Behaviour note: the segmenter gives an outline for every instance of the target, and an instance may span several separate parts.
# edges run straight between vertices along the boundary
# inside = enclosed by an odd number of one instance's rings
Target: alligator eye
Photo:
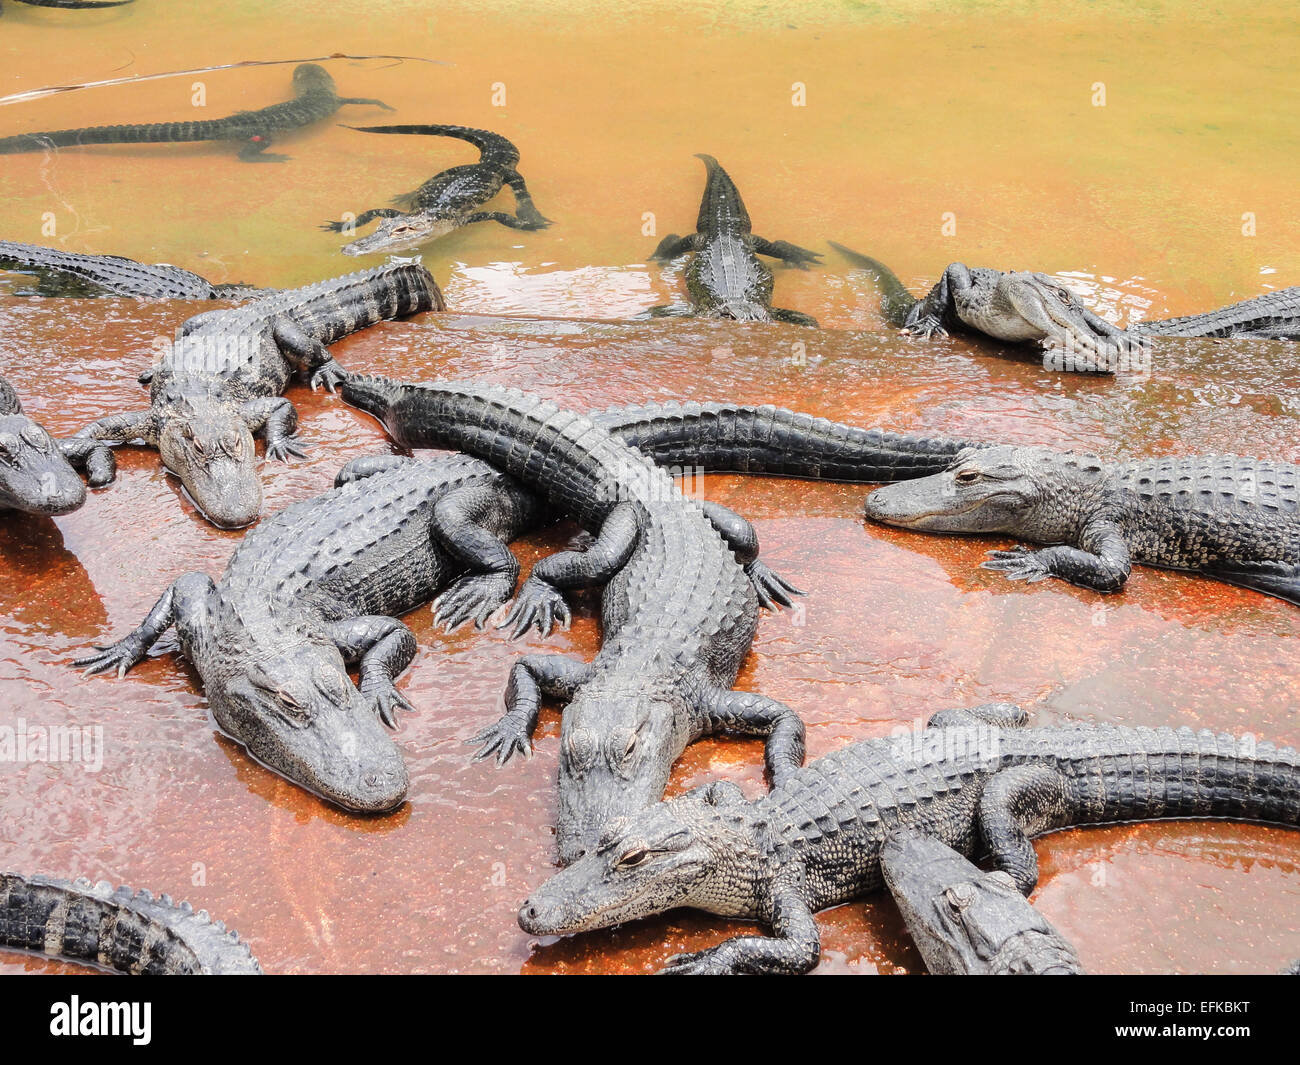
[[[974,891],[970,884],[961,883],[949,887],[942,892],[944,899],[952,913],[958,915],[962,913],[970,904],[974,895]]]
[[[47,451],[50,441],[49,437],[39,427],[32,425],[23,428],[21,435],[22,439],[36,449],[42,451]]]
[[[276,688],[275,695],[278,701],[284,706],[292,710],[302,710],[302,703],[291,693],[281,688]]]
[[[977,470],[963,470],[955,475],[955,479],[958,483],[965,484],[970,484],[979,480],[981,475]]]
[[[637,735],[633,732],[628,739],[621,759],[625,762],[631,758],[636,749],[637,743]]]
[[[630,868],[638,866],[644,862],[649,856],[650,852],[644,848],[635,848],[624,853],[618,860],[617,865],[621,868]]]

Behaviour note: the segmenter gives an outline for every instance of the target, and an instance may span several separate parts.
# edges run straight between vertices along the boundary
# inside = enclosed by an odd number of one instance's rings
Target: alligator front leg
[[[701,734],[726,732],[765,737],[765,765],[773,786],[779,786],[785,778],[803,764],[805,752],[805,726],[800,717],[787,705],[758,693],[716,688],[703,692],[696,708],[701,716]]]
[[[514,590],[520,569],[518,561],[505,543],[485,522],[512,502],[504,486],[474,486],[459,489],[447,494],[435,504],[430,532],[446,550],[466,564],[470,571],[435,598],[432,605],[434,623],[451,631],[468,620],[481,629],[493,613],[507,601]],[[555,615],[546,614],[548,632]],[[565,626],[568,620],[565,607]]]
[[[265,397],[247,401],[241,409],[241,414],[251,433],[264,433],[266,458],[288,462],[290,455],[306,458],[306,445],[294,435],[297,427],[297,413],[291,402],[283,397]]]
[[[668,261],[679,257],[695,250],[698,242],[698,234],[691,234],[683,237],[676,234],[669,234],[662,239],[650,257],[650,261]]]
[[[83,437],[74,437],[55,441],[58,448],[71,465],[85,476],[88,484],[92,487],[102,487],[115,480],[116,466],[115,458],[111,450],[104,443]]]
[[[534,223],[536,228],[545,228],[553,224],[537,210],[523,177],[514,169],[505,172],[505,180],[513,192],[516,204],[516,215],[521,219]]]
[[[587,550],[558,552],[538,562],[521,588],[510,611],[497,627],[505,628],[513,625],[512,638],[517,638],[535,624],[542,636],[548,635],[557,619],[566,630],[571,620],[569,609],[559,589],[604,583],[620,569],[630,557],[639,536],[642,510],[637,503],[625,502],[616,505],[607,516],[598,535]]]
[[[330,221],[319,227],[323,230],[333,232],[351,232],[357,228],[363,227],[373,220],[380,218],[390,219],[404,216],[407,212],[393,208],[377,208],[363,212],[351,221]]]
[[[929,339],[936,336],[942,337],[948,335],[943,323],[946,318],[955,312],[955,296],[968,292],[973,287],[969,269],[963,263],[952,263],[946,269],[940,280],[925,297],[911,308],[904,323],[903,333]]]
[[[73,667],[82,668],[86,676],[114,670],[119,678],[145,658],[148,651],[169,628],[175,625],[184,640],[192,644],[198,641],[206,630],[210,599],[215,593],[215,586],[207,574],[191,573],[179,578],[168,587],[141,624],[124,638],[111,645],[95,646],[98,653],[73,661]]]
[[[348,664],[360,663],[359,691],[370,700],[380,718],[390,729],[396,727],[396,709],[414,710],[413,706],[395,687],[394,680],[409,664],[417,649],[415,638],[407,626],[395,618],[379,615],[364,615],[337,622],[330,627],[331,637]]]
[[[1021,893],[1028,896],[1037,884],[1038,864],[1030,837],[1071,823],[1067,780],[1057,769],[1047,765],[1024,764],[1010,767],[995,774],[986,784],[981,795],[978,813],[979,829],[996,865],[1010,875]]]
[[[778,871],[764,908],[770,911],[768,919],[775,937],[736,937],[707,950],[673,956],[661,972],[670,975],[778,974],[795,975],[811,971],[820,961],[820,934],[806,895],[803,866],[792,862]]]
[[[308,334],[290,319],[279,319],[273,324],[272,334],[278,348],[297,364],[302,371],[309,374],[310,387],[315,392],[322,384],[330,393],[334,393],[338,384],[346,377],[346,371],[333,358],[329,350],[322,342]]]
[[[822,258],[821,254],[792,244],[785,241],[772,242],[758,237],[752,237],[752,248],[754,252],[776,258],[802,268],[806,268],[807,264],[820,262]]]
[[[1130,573],[1131,559],[1129,547],[1119,527],[1110,521],[1095,521],[1084,527],[1079,539],[1079,546],[1058,545],[1038,550],[1031,550],[1023,546],[990,552],[990,559],[982,564],[982,568],[1004,572],[1012,579],[1034,582],[1053,576],[1100,592],[1113,593],[1122,589]]]
[[[108,416],[82,428],[70,439],[99,441],[105,444],[120,444],[139,441],[151,447],[157,448],[156,424],[152,411],[148,409],[139,411]]]
[[[505,697],[506,712],[500,719],[467,742],[481,747],[472,760],[480,761],[496,753],[498,766],[504,765],[517,752],[526,757],[531,753],[531,742],[540,710],[543,696],[560,699],[571,699],[577,688],[591,676],[590,664],[559,655],[530,655],[521,659],[512,667]]]
[[[361,456],[349,461],[337,474],[334,483],[335,488],[386,472],[400,466],[406,466],[418,460],[410,456],[388,455],[374,455],[372,456]]]
[[[287,155],[267,152],[272,143],[272,138],[266,133],[252,135],[244,141],[238,157],[241,161],[250,162],[266,162],[270,163],[287,161],[290,157]]]
[[[719,503],[707,501],[700,504],[707,518],[731,549],[753,584],[761,605],[771,610],[794,606],[791,596],[805,594],[773,572],[759,558],[759,543],[757,534],[751,523],[741,515]]]

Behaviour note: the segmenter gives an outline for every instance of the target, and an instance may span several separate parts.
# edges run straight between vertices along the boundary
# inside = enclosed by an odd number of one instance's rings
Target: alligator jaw
[[[431,219],[426,216],[410,215],[385,221],[373,233],[350,242],[340,249],[343,254],[355,256],[417,249],[459,228],[454,221],[447,219]]]

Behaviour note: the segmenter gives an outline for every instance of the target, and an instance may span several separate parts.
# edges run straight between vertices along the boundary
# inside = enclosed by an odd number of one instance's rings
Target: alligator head
[[[393,252],[418,248],[452,232],[458,228],[458,222],[448,218],[436,218],[427,214],[415,213],[382,220],[374,231],[343,246],[340,250],[345,254],[353,256],[384,252]]]
[[[562,715],[559,767],[559,800],[556,829],[560,864],[566,864],[587,853],[613,824],[661,801],[675,756],[683,745],[674,735],[689,712],[675,692],[603,690],[591,685],[579,690]]]
[[[656,803],[609,829],[596,848],[551,877],[524,902],[517,916],[521,929],[533,934],[567,934],[593,930],[687,906],[725,915],[752,915],[758,902],[753,883],[759,871],[739,869],[748,857],[759,864],[757,836],[760,828],[751,805],[733,783],[717,782],[694,789],[667,802]]]
[[[905,528],[944,533],[1002,533],[1046,543],[1064,542],[1073,535],[1075,518],[1086,492],[1100,481],[1104,469],[1096,459],[1032,447],[1000,446],[962,449],[945,472],[881,487],[867,495],[864,512],[868,519]]]
[[[376,814],[394,809],[405,800],[409,778],[401,752],[381,723],[372,702],[359,692],[347,674],[342,656],[332,644],[304,641],[294,643],[290,650],[261,657],[253,664],[231,669],[229,647],[213,652],[227,659],[220,668],[205,670],[205,689],[213,715],[221,729],[244,745],[253,757],[283,777],[350,811]],[[248,629],[241,625],[242,639],[249,639]]]
[[[1072,946],[1030,905],[1005,872],[985,873],[937,838],[906,831],[893,832],[881,851],[882,872],[929,971],[940,974],[1074,974],[1082,971]]]
[[[0,414],[0,508],[50,515],[64,514],[80,507],[86,499],[85,485],[59,449],[58,445],[42,427],[22,414]]]
[[[158,435],[158,450],[165,467],[180,479],[191,500],[209,521],[221,528],[234,529],[248,525],[257,519],[262,507],[262,487],[257,473],[254,441],[247,424],[238,415],[192,408],[180,416],[166,419]]]
[[[335,93],[336,85],[332,77],[325,68],[317,64],[307,63],[296,66],[292,77],[293,89],[296,95],[302,95],[315,92],[322,92]]]

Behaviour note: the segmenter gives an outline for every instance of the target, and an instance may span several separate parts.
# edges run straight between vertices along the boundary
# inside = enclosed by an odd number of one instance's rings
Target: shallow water
[[[870,289],[823,244],[827,237],[885,259],[919,293],[951,260],[1060,273],[1112,318],[1187,313],[1300,280],[1300,197],[1294,182],[1296,80],[1286,43],[1289,7],[1227,5],[1189,20],[1164,6],[1065,5],[1044,16],[1015,4],[909,5],[901,16],[858,6],[773,5],[725,13],[710,5],[642,5],[617,18],[542,6],[381,4],[361,23],[323,2],[194,6],[143,1],[115,12],[46,12],[5,4],[0,92],[246,59],[403,52],[449,63],[330,62],[341,94],[384,98],[397,113],[347,107],[338,122],[446,121],[499,128],[522,148],[521,169],[552,229],[528,235],[480,224],[425,251],[455,313],[381,325],[336,347],[340,362],[397,376],[470,378],[522,385],[580,408],[677,398],[774,402],[861,424],[1093,449],[1108,457],[1227,450],[1299,462],[1300,385],[1290,344],[1161,341],[1150,373],[1107,379],[1048,373],[1034,358],[952,339],[928,345],[883,330]],[[81,680],[66,661],[136,624],[169,580],[189,569],[217,575],[240,537],[200,522],[150,451],[122,449],[119,482],[58,522],[19,521],[0,531],[0,706],[31,724],[103,726],[104,766],[0,764],[0,861],[8,868],[111,879],[186,896],[240,928],[269,971],[641,971],[742,927],[688,913],[568,941],[538,943],[515,926],[517,904],[551,869],[557,714],[546,711],[534,759],[502,769],[468,764],[464,741],[495,717],[509,663],[543,641],[431,631],[427,609],[407,617],[421,650],[399,686],[418,708],[398,734],[412,771],[411,803],[392,817],[364,820],[339,813],[262,769],[213,729],[191,671],[171,653],[151,659],[122,680]],[[925,537],[861,523],[861,487],[708,475],[702,492],[755,518],[768,561],[808,593],[798,613],[766,617],[739,683],[792,704],[808,721],[809,758],[949,706],[1004,698],[1035,706],[1039,719],[1206,726],[1295,743],[1297,609],[1211,581],[1139,568],[1122,596],[1107,599],[1053,582],[1024,587],[976,567],[993,541]],[[179,264],[217,280],[295,285],[373,263],[343,258],[319,222],[380,204],[475,153],[455,140],[361,135],[328,122],[286,139],[287,164],[244,164],[225,146],[141,146],[0,157],[4,237]],[[1300,841],[1281,829],[1190,823],[1065,831],[1037,843],[1043,875],[1035,900],[1097,972],[1271,971],[1300,954]],[[135,381],[153,342],[203,306],[17,298],[25,280],[0,276],[0,361],[31,412],[57,434],[146,401]],[[680,273],[643,262],[661,235],[691,228],[703,181],[695,151],[716,154],[743,190],[757,233],[825,251],[823,267],[777,270],[776,304],[815,314],[828,329],[617,320],[680,298]],[[0,108],[0,133],[189,116],[193,81],[206,82],[208,118],[283,98],[291,67],[259,67],[75,93]],[[268,509],[321,492],[347,458],[388,448],[376,426],[334,399],[293,388],[311,458],[263,469]],[[871,899],[821,914],[825,971],[918,971],[922,966],[888,900]],[[722,739],[693,746],[674,773],[674,792],[725,774],[756,795],[762,786],[759,744]],[[545,648],[589,657],[597,645],[596,600]],[[526,566],[571,534],[559,528],[518,546]],[[62,965],[6,954],[0,971],[58,971]],[[793,82],[807,83],[807,107],[789,105]],[[1107,107],[1089,103],[1096,81],[1107,83]],[[492,107],[492,83],[505,82],[507,107]],[[1256,236],[1242,236],[1243,212],[1256,213]]]

